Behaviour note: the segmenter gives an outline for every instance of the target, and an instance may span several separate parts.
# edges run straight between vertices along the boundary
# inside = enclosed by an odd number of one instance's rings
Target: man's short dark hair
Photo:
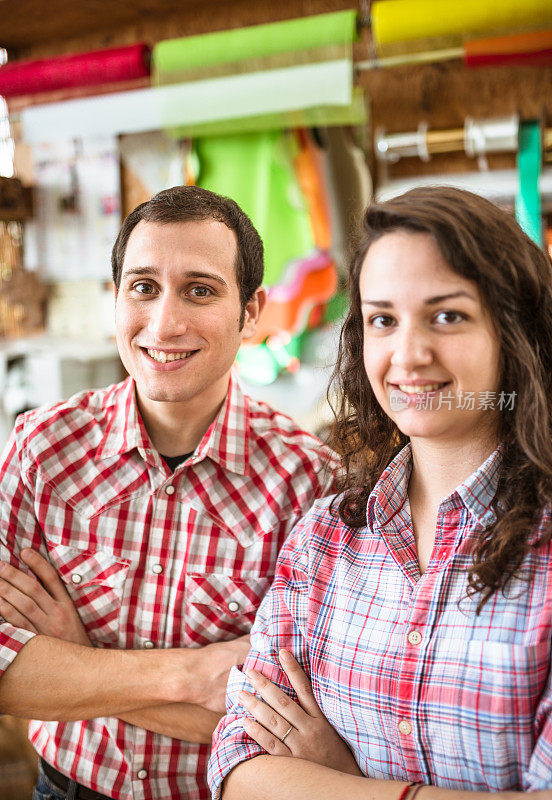
[[[112,273],[115,286],[119,288],[127,243],[132,231],[141,220],[160,224],[195,221],[214,220],[221,222],[237,235],[236,276],[239,290],[242,315],[248,302],[262,283],[263,275],[263,246],[261,238],[249,218],[234,200],[196,186],[177,186],[160,192],[148,201],[137,206],[125,219],[112,250]]]

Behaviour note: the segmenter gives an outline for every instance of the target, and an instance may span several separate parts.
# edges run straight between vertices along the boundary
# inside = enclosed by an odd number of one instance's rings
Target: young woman
[[[228,692],[229,712],[217,729],[209,773],[216,798],[222,791],[224,800],[374,798],[381,800],[453,800],[493,792],[504,798],[538,790],[535,800],[552,799],[552,689],[550,676],[552,620],[551,520],[552,496],[552,270],[550,261],[508,214],[476,195],[448,188],[417,189],[366,210],[363,239],[350,270],[351,307],[342,333],[336,375],[341,392],[333,443],[344,455],[344,481],[340,495],[318,503],[296,528],[281,553],[274,584],[258,612],[246,667],[232,672]]]

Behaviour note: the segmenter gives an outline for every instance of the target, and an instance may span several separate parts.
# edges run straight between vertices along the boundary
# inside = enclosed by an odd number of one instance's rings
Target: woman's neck
[[[411,501],[415,498],[417,503],[436,510],[443,499],[449,495],[481,465],[496,448],[497,444],[495,435],[474,439],[467,443],[457,444],[438,443],[415,439],[411,441],[413,464],[408,493]]]

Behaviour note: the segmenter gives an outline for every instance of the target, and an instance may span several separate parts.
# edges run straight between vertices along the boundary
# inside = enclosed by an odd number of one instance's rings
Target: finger
[[[259,744],[265,751],[271,755],[280,756],[291,756],[292,754],[288,747],[283,743],[273,734],[268,731],[261,725],[257,722],[244,716],[242,723],[245,732]]]
[[[295,658],[289,651],[283,649],[279,651],[279,659],[283,669],[297,695],[298,700],[302,708],[311,716],[318,716],[322,713],[313,693],[311,682]]]
[[[52,598],[35,577],[28,575],[21,570],[5,562],[0,562],[0,579],[11,585],[30,598],[40,607],[46,612],[52,602]]]
[[[248,679],[269,707],[289,723],[299,730],[303,728],[304,723],[308,720],[308,716],[303,709],[282,690],[270,681],[263,675],[255,670],[251,669],[247,669],[245,673]]]
[[[45,619],[45,614],[32,597],[26,593],[21,591],[14,585],[6,581],[2,577],[0,580],[0,598],[7,602],[20,614],[32,623],[35,627],[40,625]],[[37,581],[32,582],[37,584]],[[50,597],[50,602],[53,602]]]
[[[24,629],[34,633],[39,633],[31,622],[18,611],[7,601],[0,597],[0,615],[4,620],[6,622],[16,627]]]
[[[240,691],[238,697],[240,702],[250,713],[260,725],[270,733],[274,734],[280,741],[290,727],[290,722],[279,714],[271,707],[251,693],[244,691]]]
[[[21,551],[21,558],[24,562],[40,580],[44,587],[54,599],[59,601],[68,599],[68,594],[63,583],[54,567],[39,553],[29,548],[26,548]]]

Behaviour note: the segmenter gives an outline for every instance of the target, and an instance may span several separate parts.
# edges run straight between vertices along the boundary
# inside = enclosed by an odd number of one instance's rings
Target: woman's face
[[[365,257],[359,279],[364,331],[364,363],[367,376],[379,404],[402,432],[413,440],[417,438],[447,444],[468,444],[473,437],[496,436],[499,402],[504,406],[505,398],[500,399],[499,374],[499,344],[491,318],[483,306],[477,285],[454,272],[430,234],[400,230],[383,235],[371,245]]]

